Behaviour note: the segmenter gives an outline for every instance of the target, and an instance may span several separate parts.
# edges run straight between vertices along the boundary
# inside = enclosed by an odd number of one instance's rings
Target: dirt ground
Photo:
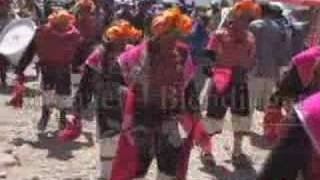
[[[38,81],[32,81],[27,84],[31,90],[25,100],[25,105],[23,109],[15,109],[5,106],[5,102],[10,98],[10,89],[0,89],[0,179],[17,180],[94,180],[96,160],[95,155],[95,121],[85,121],[84,124],[85,129],[81,137],[72,143],[62,145],[58,143],[55,136],[57,127],[57,115],[53,115],[49,124],[48,134],[39,136],[36,130],[36,124],[40,114],[40,101],[39,94],[36,90],[39,86]],[[226,123],[223,133],[213,138],[212,141],[214,145],[213,152],[218,166],[210,170],[204,169],[199,159],[199,149],[195,147],[192,152],[188,174],[188,180],[254,180],[270,150],[264,146],[261,134],[261,118],[262,114],[257,114],[252,129],[252,134],[246,138],[243,148],[251,161],[247,166],[240,168],[234,168],[231,162],[232,142],[232,134],[230,122]],[[155,179],[156,173],[156,168],[154,164],[150,169],[147,179]],[[8,81],[10,82],[10,76]]]

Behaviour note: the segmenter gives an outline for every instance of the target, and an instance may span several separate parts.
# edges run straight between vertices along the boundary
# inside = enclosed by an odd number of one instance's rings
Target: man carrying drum
[[[64,10],[60,10],[51,14],[48,19],[48,23],[39,27],[32,42],[27,49],[19,63],[15,73],[20,76],[23,75],[24,70],[31,61],[36,53],[39,58],[39,63],[42,75],[41,83],[42,95],[42,114],[38,126],[38,130],[45,130],[51,113],[51,108],[54,106],[60,110],[60,121],[59,125],[62,129],[65,122],[66,110],[71,107],[71,99],[69,99],[71,94],[71,65],[74,58],[75,54],[78,49],[81,39],[80,32],[74,27],[75,17]]]

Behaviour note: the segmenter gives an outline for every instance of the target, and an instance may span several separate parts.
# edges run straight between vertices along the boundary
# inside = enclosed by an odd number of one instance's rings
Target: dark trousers
[[[228,107],[230,107],[232,113],[241,116],[248,116],[250,113],[249,94],[248,87],[247,83],[237,83],[239,84],[235,84],[231,85],[229,89],[223,95],[216,93],[214,89],[213,88],[213,92],[210,93],[208,101],[208,114],[207,112],[208,117],[211,117],[217,119],[223,119],[227,111]]]
[[[178,123],[176,119],[172,118],[172,116],[162,114],[160,111],[141,108],[138,108],[134,116],[132,126],[126,131],[122,132],[116,157],[114,163],[111,180],[130,180],[134,178],[144,177],[148,170],[153,159],[156,158],[159,171],[165,175],[175,177],[180,180],[184,180],[187,169],[187,163],[189,159],[192,142],[190,139],[184,140],[179,137],[173,138],[174,134],[172,134]],[[174,130],[172,132],[168,129]]]
[[[48,91],[49,90],[54,90],[57,95],[71,95],[71,71],[70,67],[59,67],[43,66],[42,64],[41,68],[42,78],[41,84],[42,90]]]

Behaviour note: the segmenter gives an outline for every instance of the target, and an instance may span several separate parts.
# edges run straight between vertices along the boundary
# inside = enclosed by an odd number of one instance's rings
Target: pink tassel
[[[139,170],[140,166],[139,159],[139,151],[138,147],[136,147],[134,139],[131,134],[130,130],[133,126],[132,118],[134,114],[135,110],[135,94],[130,87],[126,93],[126,98],[124,112],[124,117],[123,121],[122,126],[123,131],[120,136],[119,145],[116,156],[113,162],[112,174],[111,175],[111,180],[127,180],[135,178],[136,175]]]
[[[26,90],[26,87],[24,85],[25,78],[24,76],[20,76],[17,80],[14,87],[12,95],[12,98],[9,100],[8,105],[17,108],[22,108],[23,106],[23,96]]]
[[[229,87],[231,82],[232,76],[232,70],[229,68],[213,68],[212,71],[212,79],[214,87],[219,94],[224,94],[224,93]]]

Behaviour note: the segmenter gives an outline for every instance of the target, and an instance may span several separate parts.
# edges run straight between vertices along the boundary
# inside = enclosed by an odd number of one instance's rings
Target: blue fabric
[[[201,56],[203,48],[204,48],[208,40],[208,34],[206,31],[205,27],[200,25],[201,24],[195,23],[194,23],[193,27],[193,31],[191,35],[187,38],[188,42],[191,44],[192,48],[192,55],[193,57],[197,57]]]
[[[261,19],[252,22],[250,26],[250,30],[252,31],[255,36],[256,42],[256,64],[253,72],[255,76],[261,77],[265,77],[279,79],[279,72],[280,66],[284,65],[284,62],[288,62],[290,58],[290,42],[286,38],[281,30],[281,28],[277,22],[271,19]]]

